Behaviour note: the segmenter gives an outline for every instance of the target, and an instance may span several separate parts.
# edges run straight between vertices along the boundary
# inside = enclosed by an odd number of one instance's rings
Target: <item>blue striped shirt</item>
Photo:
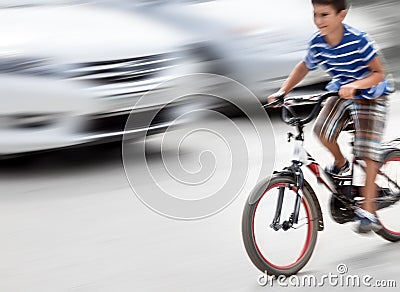
[[[307,54],[304,61],[308,69],[313,70],[320,66],[332,77],[331,82],[325,88],[330,91],[338,91],[341,86],[352,82],[356,80],[363,79],[371,74],[368,64],[378,55],[377,51],[374,47],[372,42],[365,33],[358,30],[344,23],[344,34],[340,43],[335,46],[330,46],[325,40],[323,36],[319,33],[314,34],[310,42]],[[364,89],[361,96],[356,96],[359,98],[365,98],[369,99],[392,93],[394,90],[393,86],[387,79],[368,89]]]

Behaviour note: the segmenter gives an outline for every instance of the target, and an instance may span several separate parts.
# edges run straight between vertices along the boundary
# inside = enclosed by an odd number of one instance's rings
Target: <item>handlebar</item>
[[[312,121],[320,110],[322,102],[328,98],[334,96],[339,96],[338,92],[327,92],[325,93],[308,96],[295,96],[286,98],[282,95],[274,97],[277,99],[274,102],[267,104],[262,107],[266,108],[273,107],[278,105],[282,105],[282,118],[284,122],[290,125],[296,126],[297,125],[304,125]],[[315,104],[309,115],[302,119],[298,117],[291,107],[292,105],[297,104],[308,104],[313,103]],[[356,90],[356,95],[360,95],[362,90]]]

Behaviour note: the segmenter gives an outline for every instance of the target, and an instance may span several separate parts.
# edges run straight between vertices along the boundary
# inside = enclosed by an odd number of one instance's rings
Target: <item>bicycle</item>
[[[295,141],[292,164],[279,171],[274,171],[272,175],[260,181],[250,194],[244,208],[242,220],[242,235],[246,251],[252,262],[260,271],[275,275],[282,275],[289,276],[297,273],[307,264],[314,250],[318,233],[324,229],[324,221],[320,204],[315,192],[305,177],[301,167],[306,166],[316,178],[318,182],[325,186],[331,193],[330,204],[330,213],[335,221],[340,224],[354,221],[356,217],[354,212],[362,203],[364,198],[359,195],[359,187],[353,186],[353,176],[355,167],[365,168],[362,162],[354,157],[351,162],[351,173],[347,175],[335,175],[327,173],[306,150],[303,145],[305,140],[304,131],[305,125],[312,121],[322,106],[322,102],[332,96],[338,96],[338,92],[328,92],[323,94],[291,97],[285,99],[281,95],[275,102],[263,106],[267,108],[280,104],[282,108],[282,118],[284,122],[297,129],[297,135],[288,132],[288,142]],[[383,162],[380,166],[376,183],[378,187],[378,195],[376,199],[378,219],[383,227],[377,234],[389,241],[396,242],[400,240],[400,176],[400,137],[387,143],[383,143]],[[293,104],[315,103],[309,115],[301,119],[292,108]],[[294,247],[284,247],[290,243],[295,243]],[[351,131],[355,130],[349,127],[343,130]],[[277,248],[278,252],[274,252],[273,248]]]

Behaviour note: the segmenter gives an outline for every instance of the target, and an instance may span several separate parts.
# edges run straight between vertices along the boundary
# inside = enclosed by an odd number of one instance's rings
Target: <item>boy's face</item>
[[[337,12],[335,8],[330,5],[314,4],[314,22],[317,27],[322,35],[324,36],[328,35],[337,30],[340,29],[342,22],[346,15],[346,11],[344,10]]]

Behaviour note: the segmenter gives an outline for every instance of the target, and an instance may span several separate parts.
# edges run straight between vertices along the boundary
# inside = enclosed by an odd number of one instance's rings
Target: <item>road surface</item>
[[[106,146],[55,152],[2,163],[0,169],[1,188],[0,199],[0,291],[195,291],[259,291],[270,288],[258,286],[257,279],[260,274],[247,257],[241,240],[241,214],[250,186],[245,186],[236,199],[226,208],[214,215],[201,220],[181,221],[162,216],[149,208],[133,193],[125,174],[119,145]],[[311,275],[320,276],[335,272],[339,264],[346,264],[350,275],[369,275],[378,280],[395,280],[400,286],[400,258],[399,245],[387,242],[376,236],[363,237],[352,232],[351,225],[339,225],[333,222],[328,213],[328,193],[311,181],[317,190],[324,214],[326,229],[320,233],[314,255],[299,275]],[[277,168],[285,165],[291,154],[291,146],[285,143],[288,126],[274,119],[275,140],[283,145],[276,148]],[[208,133],[200,134],[184,147],[185,162],[198,163],[198,150],[208,143]],[[398,136],[397,126],[400,121],[400,94],[392,96],[392,107],[386,135],[392,137]],[[157,135],[148,142],[148,163],[156,171],[164,168],[158,149],[161,137]],[[329,159],[308,130],[307,148],[324,163],[328,163]],[[273,160],[267,152],[252,152],[252,167],[264,160],[272,170]],[[215,147],[214,152],[215,157],[224,156],[226,150],[222,144]],[[249,125],[243,120],[235,120],[244,130]],[[213,128],[217,122],[208,121],[206,125]],[[144,189],[154,187],[143,183]],[[223,133],[228,140],[230,133]],[[140,183],[140,175],[134,179]],[[164,177],[164,182],[168,184],[168,177]],[[326,284],[326,289],[335,289]]]

